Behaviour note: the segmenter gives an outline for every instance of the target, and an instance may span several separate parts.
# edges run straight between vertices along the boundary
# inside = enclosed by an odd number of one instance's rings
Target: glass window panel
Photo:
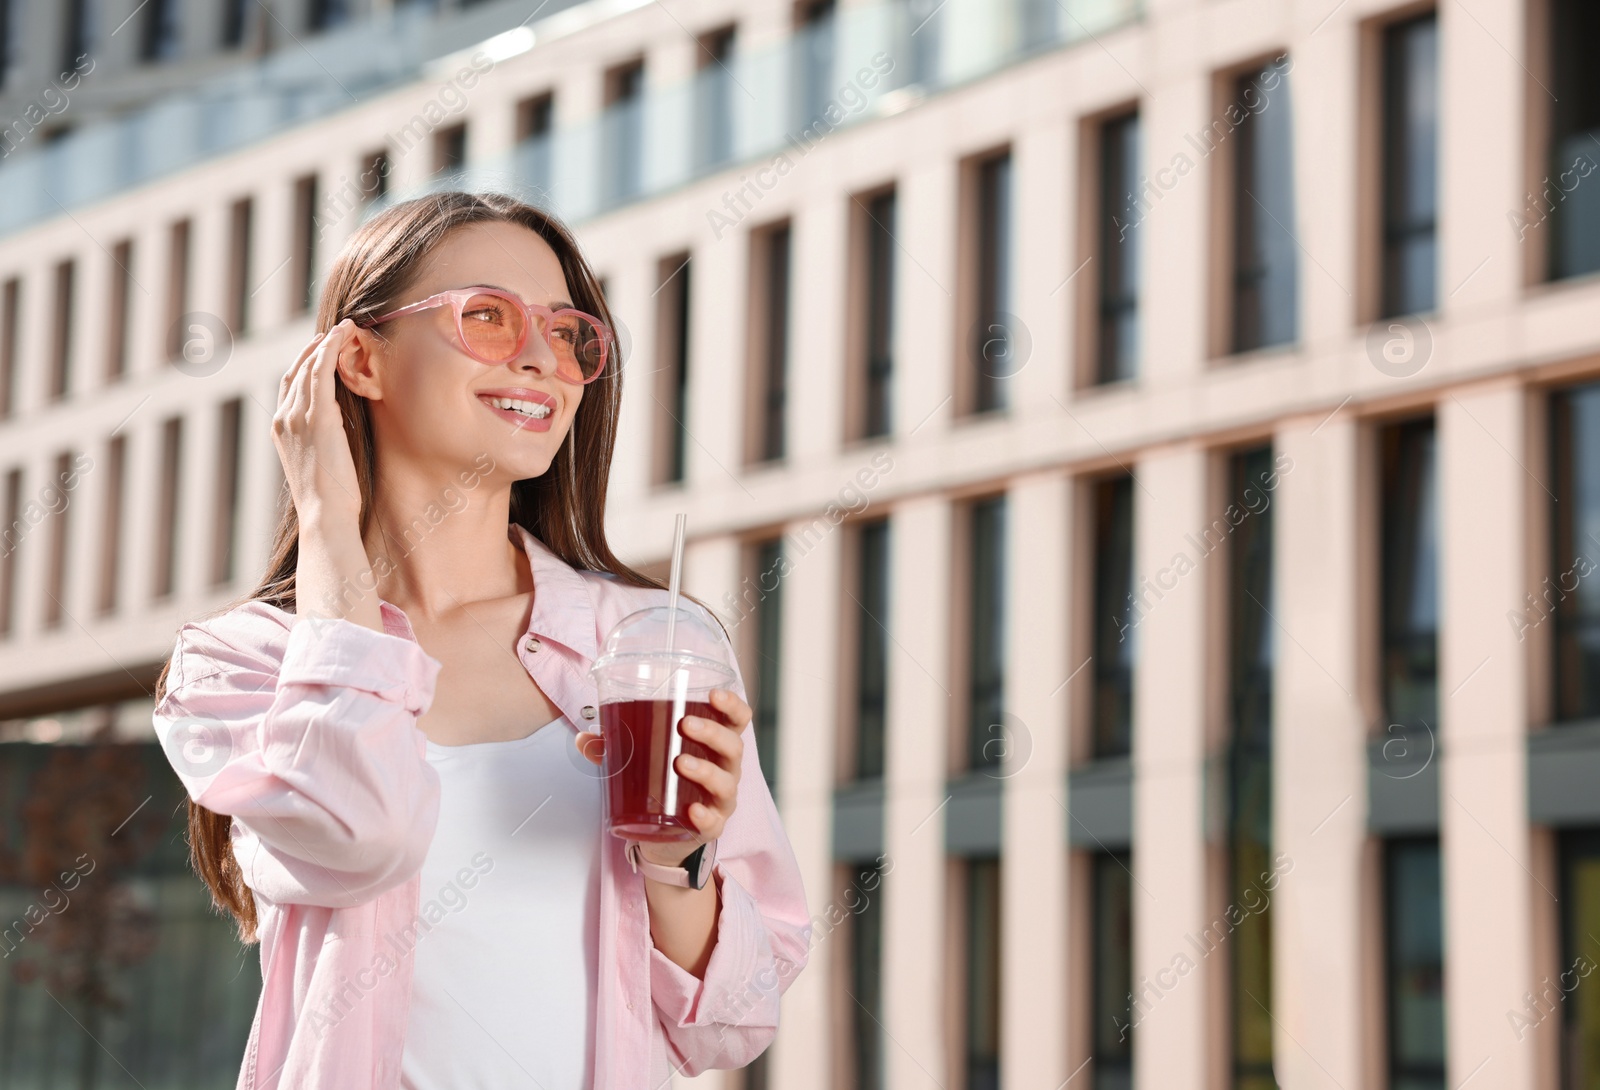
[[[1548,206],[1553,228],[1550,250],[1550,277],[1557,279],[1600,271],[1600,157],[1600,66],[1595,63],[1594,43],[1600,40],[1600,6],[1589,0],[1552,0],[1551,21],[1553,80],[1551,110],[1551,157],[1546,181],[1531,210],[1535,215]]]
[[[1101,166],[1100,293],[1098,382],[1111,382],[1135,377],[1138,358],[1138,222],[1142,215],[1134,201],[1139,169],[1139,117],[1137,113],[1106,122],[1101,129]]]
[[[1093,1090],[1133,1090],[1132,1008],[1133,975],[1132,938],[1132,854],[1125,852],[1096,852],[1091,859],[1091,894],[1092,968],[1091,1027]]]
[[[998,1090],[1000,1083],[1001,972],[1000,861],[995,858],[975,858],[967,860],[966,1029],[967,1090]]]
[[[1431,311],[1435,307],[1437,154],[1437,19],[1433,13],[1389,27],[1384,34],[1384,316]]]
[[[886,1085],[882,993],[882,867],[876,863],[859,866],[853,876],[856,898],[850,932],[850,976],[853,1000],[851,1004],[854,1045],[855,1090],[881,1090]]]
[[[781,659],[782,604],[783,583],[776,575],[779,571],[783,544],[781,537],[762,543],[757,550],[756,559],[759,573],[773,573],[773,590],[766,591],[764,578],[757,581],[764,591],[757,606],[757,689],[753,713],[756,745],[763,774],[771,792],[775,795],[778,778],[778,754],[779,690]]]
[[[1521,614],[1519,634],[1553,614],[1553,670],[1555,717],[1560,722],[1600,717],[1600,455],[1600,382],[1556,392],[1552,397],[1551,458],[1555,499],[1551,506],[1552,547],[1549,574],[1540,591]]]
[[[1389,725],[1434,727],[1437,723],[1438,556],[1434,423],[1432,417],[1387,427],[1382,433],[1381,471],[1382,479],[1381,546],[1382,686]]]
[[[859,557],[859,578],[856,596],[859,603],[856,638],[857,779],[881,778],[884,771],[884,761],[889,604],[889,524],[886,519],[863,525],[858,537]]]
[[[1388,1012],[1389,1084],[1392,1090],[1445,1090],[1445,1057],[1443,966],[1443,914],[1440,883],[1439,841],[1435,838],[1392,840],[1386,846],[1386,910],[1385,915]]]
[[[1093,590],[1095,605],[1093,631],[1095,684],[1093,718],[1093,753],[1096,758],[1123,755],[1131,753],[1132,685],[1137,633],[1133,596],[1133,478],[1124,476],[1096,483],[1093,494],[1095,549]]]
[[[1295,221],[1288,60],[1274,62],[1237,80],[1230,107],[1243,115],[1236,134],[1234,301],[1234,350],[1240,352],[1294,342],[1297,335],[1297,248],[1293,233]]]
[[[970,633],[969,638],[969,763],[974,769],[1000,763],[1004,755],[1006,739],[1002,735],[1005,654],[1004,641],[1005,556],[1006,536],[1004,496],[974,504],[970,513],[971,566],[969,576]]]

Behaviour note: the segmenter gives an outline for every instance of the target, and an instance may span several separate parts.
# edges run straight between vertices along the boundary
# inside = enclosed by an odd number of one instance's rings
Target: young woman
[[[596,687],[586,674],[608,630],[631,611],[665,603],[666,590],[613,556],[602,523],[623,379],[607,304],[573,237],[544,212],[505,196],[455,192],[399,203],[361,226],[331,264],[312,339],[283,376],[272,432],[289,491],[265,579],[239,604],[182,626],[158,687],[154,727],[187,791],[192,862],[247,943],[260,941],[263,985],[238,1084],[239,1090],[506,1090],[660,1090],[673,1073],[745,1066],[774,1038],[781,994],[807,962],[811,930],[796,860],[760,772],[742,677],[710,698],[726,722],[686,716],[679,730],[716,756],[675,762],[715,803],[691,808],[694,842],[628,844],[602,829]],[[689,605],[716,632],[721,626],[697,601]]]

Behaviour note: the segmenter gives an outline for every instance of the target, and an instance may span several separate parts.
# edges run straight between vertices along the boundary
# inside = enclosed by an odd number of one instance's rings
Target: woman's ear
[[[337,362],[339,377],[351,392],[369,400],[381,400],[382,396],[386,342],[371,329],[357,327],[341,353]]]

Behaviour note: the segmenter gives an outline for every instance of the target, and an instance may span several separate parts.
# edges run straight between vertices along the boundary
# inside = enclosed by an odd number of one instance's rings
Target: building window
[[[236,566],[241,461],[242,399],[234,398],[224,403],[220,410],[216,472],[216,486],[214,500],[211,581],[214,586],[232,581]]]
[[[1297,251],[1292,230],[1295,223],[1288,62],[1284,57],[1235,79],[1226,113],[1240,118],[1234,138],[1235,148],[1233,284],[1234,292],[1232,350],[1240,352],[1292,343],[1297,338]]]
[[[254,6],[254,0],[225,0],[224,5],[221,45],[226,48],[236,48],[244,45],[248,24],[248,14]]]
[[[52,400],[64,399],[71,387],[70,371],[73,349],[75,322],[75,262],[69,259],[58,263],[55,269],[55,296],[54,323],[52,337],[49,395]]]
[[[940,0],[894,0],[895,39],[899,45],[893,54],[897,61],[897,72],[890,75],[896,87],[915,85],[930,89],[938,84],[940,71],[939,60],[943,21],[940,15],[945,3]]]
[[[751,233],[752,330],[755,336],[749,388],[750,404],[747,461],[753,464],[783,459],[786,445],[787,369],[790,330],[791,228],[787,221]]]
[[[368,203],[382,200],[389,192],[388,182],[391,170],[391,161],[387,151],[381,149],[371,153],[366,157],[365,164],[360,180],[360,189],[362,201]]]
[[[696,162],[703,171],[729,161],[733,156],[734,119],[733,106],[734,79],[732,71],[736,34],[735,27],[725,27],[700,38],[699,65],[695,82],[695,134]]]
[[[1551,1004],[1561,1007],[1561,1087],[1585,1090],[1600,1083],[1600,998],[1593,989],[1566,986],[1576,977],[1588,977],[1600,959],[1600,830],[1590,828],[1561,830],[1557,835],[1559,870],[1561,969],[1568,975],[1540,986],[1527,1006],[1519,1009],[1512,1025],[1519,1030],[1542,1022]]]
[[[1092,754],[1096,758],[1126,756],[1131,753],[1133,674],[1136,658],[1136,621],[1133,596],[1133,484],[1131,476],[1119,476],[1094,483],[1092,492],[1094,548],[1093,592],[1095,604],[1092,631],[1094,681]]]
[[[859,406],[859,416],[851,422],[851,432],[854,437],[869,438],[890,435],[892,423],[892,391],[895,327],[894,318],[896,193],[891,189],[853,202],[861,243],[859,254],[862,291],[856,294],[861,300],[859,395],[850,399],[851,406]]]
[[[316,248],[318,229],[316,215],[318,180],[314,173],[295,179],[293,194],[293,217],[291,305],[291,314],[305,314],[310,312],[315,302]]]
[[[796,109],[794,128],[803,132],[812,129],[820,120],[831,129],[833,123],[824,117],[834,91],[833,82],[836,25],[834,0],[810,0],[796,5],[796,33],[792,36],[794,84],[793,99]]]
[[[1600,271],[1600,185],[1590,179],[1600,161],[1600,67],[1594,63],[1593,44],[1600,39],[1600,8],[1587,0],[1551,0],[1552,88],[1550,148],[1547,175],[1534,215],[1548,204],[1553,230],[1549,252],[1549,278],[1558,279]]]
[[[46,553],[45,596],[41,611],[43,628],[54,628],[60,625],[65,612],[62,600],[65,596],[66,567],[71,545],[69,535],[70,502],[63,502],[61,506],[50,515],[50,544]],[[63,451],[56,456],[54,480],[63,491],[70,492],[69,482],[75,477],[72,466],[75,459],[71,451]]]
[[[1600,568],[1600,382],[1554,392],[1551,401],[1551,473],[1555,499],[1551,506],[1551,544],[1549,585],[1554,584],[1555,593],[1546,590],[1546,598],[1554,598],[1552,673],[1554,719],[1559,722],[1600,718],[1600,581],[1581,577]],[[1523,623],[1536,622],[1543,614],[1529,614]]]
[[[1008,404],[1007,379],[1017,365],[1018,351],[1016,320],[1012,314],[1012,205],[1011,158],[1009,152],[985,159],[974,166],[975,249],[973,267],[975,322],[969,336],[967,389],[971,412],[982,412],[1004,409]]]
[[[616,204],[638,195],[643,189],[644,91],[645,64],[641,58],[613,69],[606,74],[605,110],[602,115],[602,134],[605,168],[604,173],[605,197],[608,204]]]
[[[168,278],[166,298],[165,352],[168,362],[175,362],[181,357],[186,331],[183,319],[188,310],[191,224],[187,218],[172,224],[169,230],[168,249]]]
[[[100,537],[98,612],[106,614],[115,610],[119,593],[119,562],[122,552],[124,506],[123,499],[126,471],[126,434],[111,436],[107,448],[107,463],[105,472],[103,521]]]
[[[855,599],[856,604],[854,642],[855,775],[857,779],[878,779],[884,775],[885,755],[889,602],[890,524],[885,518],[862,525],[856,535],[857,553]]]
[[[109,270],[110,284],[107,315],[106,380],[113,383],[126,374],[129,327],[131,312],[131,289],[133,285],[133,239],[125,239],[115,244],[112,253],[112,263]]]
[[[14,468],[6,473],[4,504],[5,516],[4,527],[0,529],[0,635],[10,636],[14,632],[16,552],[20,542],[21,525],[20,514],[22,482],[22,469]]]
[[[175,59],[179,54],[181,46],[181,27],[179,19],[179,0],[148,0],[143,9],[144,13],[141,42],[141,59],[146,62],[157,62]]]
[[[60,73],[64,79],[76,72],[83,58],[93,55],[98,31],[97,21],[98,9],[97,0],[67,0],[65,27]]]
[[[1443,973],[1443,929],[1438,838],[1398,838],[1385,842],[1385,971],[1388,1013],[1388,1085],[1395,1090],[1445,1090],[1445,1019]]]
[[[165,421],[162,428],[155,527],[156,537],[154,552],[153,597],[160,598],[170,595],[175,587],[175,579],[182,455],[182,417],[172,417]]]
[[[233,202],[230,212],[230,235],[227,296],[228,302],[227,323],[234,338],[244,337],[248,327],[251,292],[249,277],[252,258],[253,203],[251,198],[246,197]]]
[[[351,16],[349,0],[310,0],[307,13],[307,29],[314,31],[325,30],[347,22]]]
[[[1138,187],[1140,114],[1132,113],[1106,121],[1100,128],[1099,287],[1096,382],[1107,383],[1134,378],[1138,365],[1139,222],[1143,218],[1133,196]]]
[[[1001,861],[996,857],[965,859],[966,896],[965,915],[965,1045],[966,1090],[998,1090],[1000,1083],[1000,1054],[1002,982],[1001,977]]]
[[[886,872],[880,862],[867,862],[852,866],[852,881],[854,902],[849,927],[849,958],[850,1002],[845,1005],[850,1014],[854,1090],[884,1090],[886,1080],[883,1020],[882,981],[883,944],[882,882]]]
[[[1390,26],[1384,31],[1383,160],[1383,317],[1433,311],[1436,297],[1437,135],[1438,91],[1436,14],[1429,14]]]
[[[1001,763],[1007,746],[1003,723],[1005,668],[1006,505],[1004,495],[973,503],[968,512],[969,567],[966,576],[968,620],[967,649],[967,705],[968,767],[975,770]]]
[[[776,796],[778,777],[778,738],[782,649],[782,564],[783,542],[781,537],[762,542],[754,548],[753,560],[756,568],[756,581],[760,594],[755,610],[756,690],[752,708],[754,737],[762,772],[771,793]]]
[[[433,173],[443,186],[459,182],[466,163],[467,151],[467,124],[463,122],[442,129],[435,133],[433,139]]]
[[[19,336],[21,278],[12,277],[6,280],[0,294],[0,419],[12,417],[15,409],[16,365]]]
[[[1061,38],[1061,25],[1058,13],[1063,10],[1054,0],[1018,0],[1017,24],[1018,38],[1016,48],[1019,53],[1026,54],[1047,48],[1058,43]]]
[[[692,264],[689,254],[685,253],[663,259],[658,268],[658,354],[661,362],[656,374],[657,426],[655,436],[654,478],[656,484],[673,484],[683,482],[686,473],[688,393],[690,299]]]
[[[515,153],[516,175],[519,184],[547,205],[552,179],[552,159],[554,95],[547,92],[523,100],[517,106],[517,145]]]
[[[1091,1075],[1094,1090],[1130,1090],[1133,1086],[1132,1024],[1135,1020],[1133,1011],[1132,894],[1131,852],[1094,852],[1090,858],[1090,924],[1092,951],[1090,1018]]]
[[[1384,427],[1381,436],[1381,621],[1383,702],[1390,726],[1432,729],[1437,725],[1438,556],[1434,420],[1430,417]]]
[[[1276,1087],[1273,1070],[1271,922],[1272,857],[1272,705],[1274,646],[1272,621],[1272,505],[1265,501],[1275,481],[1270,445],[1236,453],[1229,460],[1229,502],[1246,516],[1230,532],[1228,556],[1231,738],[1229,749],[1229,833],[1228,837],[1229,911],[1246,913],[1237,926],[1221,928],[1230,949],[1233,1086],[1248,1090],[1271,1090]]]

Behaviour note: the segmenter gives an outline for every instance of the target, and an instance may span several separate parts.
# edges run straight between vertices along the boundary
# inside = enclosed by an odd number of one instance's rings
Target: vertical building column
[[[1133,710],[1133,1024],[1134,1072],[1139,1087],[1187,1086],[1205,1066],[1206,1027],[1209,1005],[1203,978],[1214,966],[1200,962],[1189,936],[1204,926],[1206,888],[1203,801],[1207,562],[1191,542],[1208,523],[1206,451],[1196,446],[1160,449],[1141,458],[1134,471],[1134,629],[1127,635],[1137,641]]]
[[[1076,221],[1061,194],[1075,190],[1070,180],[1076,168],[1076,129],[1068,126],[1052,125],[1027,128],[1019,134],[1014,147],[1014,208],[1025,212],[1014,218],[1014,309],[1031,343],[1028,357],[1020,362],[1013,381],[1013,412],[1060,413],[1052,398],[1065,400],[1070,381],[1068,370],[1071,358],[1068,322],[1075,283],[1061,287],[1071,277],[1077,262],[1069,259],[1079,251],[1070,243]]]
[[[1358,620],[1363,589],[1359,579],[1358,422],[1348,414],[1287,419],[1274,437],[1275,453],[1286,458],[1276,492],[1274,557],[1277,606],[1275,611],[1274,782],[1295,787],[1275,792],[1273,808],[1275,850],[1292,861],[1275,892],[1273,912],[1274,1054],[1280,1085],[1309,1089],[1368,1085],[1363,1029],[1370,1021],[1361,982],[1368,954],[1362,931],[1362,857],[1366,834],[1366,730],[1357,698],[1358,656],[1363,653]]]
[[[1068,846],[1066,842],[1066,796],[1068,679],[1077,664],[1069,662],[1069,621],[1073,606],[1069,591],[1070,482],[1057,472],[1013,479],[1007,494],[1009,524],[1006,570],[1007,724],[1003,791],[1001,891],[1002,980],[1001,1071],[1006,1086],[1058,1087],[1068,1079],[1066,1036],[1069,972],[1087,972],[1087,966],[1068,966]]]
[[[956,265],[957,206],[957,171],[955,163],[940,162],[918,171],[907,172],[897,184],[897,222],[920,225],[918,232],[897,231],[894,293],[896,341],[893,352],[898,365],[893,390],[892,422],[896,438],[916,432],[925,439],[947,428],[953,413],[954,367],[962,365],[967,356],[956,350],[954,323],[958,285]]]
[[[838,450],[844,431],[845,376],[843,362],[845,293],[840,290],[840,277],[848,267],[846,249],[850,200],[831,193],[826,200],[798,207],[792,221],[787,396],[785,427],[787,454],[792,461],[809,462]]]
[[[1469,1079],[1486,1060],[1492,1063],[1494,1085],[1511,1090],[1530,1090],[1537,1085],[1538,1038],[1522,1040],[1508,1023],[1507,1011],[1526,1011],[1525,995],[1539,992],[1544,973],[1534,964],[1533,905],[1556,895],[1534,880],[1527,802],[1528,647],[1507,617],[1524,608],[1523,596],[1539,586],[1529,580],[1528,525],[1519,513],[1532,511],[1528,490],[1534,489],[1542,513],[1549,502],[1520,462],[1528,449],[1526,395],[1518,382],[1504,381],[1465,390],[1438,403],[1438,435],[1441,628],[1439,637],[1441,878],[1445,911],[1445,992],[1447,1082],[1454,1087]],[[1535,1034],[1558,1032],[1559,1015]]]
[[[834,896],[831,826],[838,710],[840,602],[846,600],[841,585],[843,528],[827,530],[802,553],[795,536],[814,534],[811,519],[791,526],[782,546],[790,567],[782,582],[778,797],[783,823],[799,862],[811,917],[827,916],[828,903]],[[784,995],[781,1028],[771,1047],[775,1090],[807,1090],[830,1082],[830,1030],[833,1005],[849,1002],[829,972],[837,961],[833,944],[848,941],[848,928],[831,928],[822,933],[818,926],[807,966]],[[818,517],[821,528],[829,525],[827,518]]]
[[[210,395],[211,386],[204,395],[192,397],[183,412],[175,535],[176,551],[174,574],[174,591],[184,610],[208,594],[213,561],[214,525],[220,514],[215,503],[217,476],[221,469],[218,447],[220,431],[220,402]],[[184,381],[197,383],[205,380],[182,375]]]
[[[950,583],[952,511],[946,498],[931,495],[896,506],[891,525],[890,630],[895,634],[888,663],[886,765],[884,917],[883,928],[886,1083],[890,1090],[925,1090],[929,1080],[947,1086],[945,1005],[948,973],[945,958],[946,859],[943,812],[948,761],[945,726],[954,703],[950,689]]]
[[[1139,190],[1131,194],[1132,209],[1117,213],[1135,224],[1138,247],[1139,371],[1141,384],[1155,385],[1165,381],[1188,382],[1202,370],[1207,353],[1210,292],[1218,289],[1205,274],[1208,248],[1230,246],[1230,240],[1217,235],[1206,212],[1218,166],[1216,157],[1232,153],[1233,147],[1225,143],[1206,157],[1199,155],[1193,143],[1196,133],[1204,134],[1211,121],[1210,73],[1201,71],[1155,85],[1156,94],[1140,96]],[[1156,260],[1160,254],[1197,255],[1184,263]],[[1098,260],[1082,270],[1079,276],[1100,276]],[[1184,53],[1173,44],[1174,55]]]

